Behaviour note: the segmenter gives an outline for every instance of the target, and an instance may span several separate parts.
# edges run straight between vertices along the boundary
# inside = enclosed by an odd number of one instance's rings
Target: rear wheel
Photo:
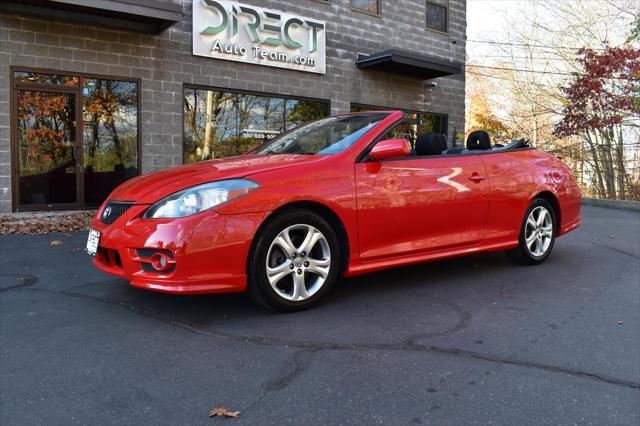
[[[309,308],[317,303],[320,299],[334,284],[338,277],[340,253],[337,237],[330,225],[321,217],[309,211],[298,209],[293,209],[282,213],[270,221],[258,235],[249,260],[248,271],[248,294],[257,302],[265,306],[284,311],[296,311]]]
[[[554,210],[550,203],[544,199],[538,198],[531,203],[526,211],[520,232],[518,247],[507,251],[508,256],[518,263],[531,265],[535,265],[544,262],[551,252],[555,241],[556,231],[556,215]]]

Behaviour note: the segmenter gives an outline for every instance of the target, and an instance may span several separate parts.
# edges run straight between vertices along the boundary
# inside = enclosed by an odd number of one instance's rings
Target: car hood
[[[132,201],[138,204],[151,204],[166,196],[189,187],[218,180],[246,177],[256,173],[285,167],[321,161],[328,156],[302,155],[249,155],[223,159],[211,160],[194,163],[147,174],[128,180],[114,190],[110,196],[110,200]]]

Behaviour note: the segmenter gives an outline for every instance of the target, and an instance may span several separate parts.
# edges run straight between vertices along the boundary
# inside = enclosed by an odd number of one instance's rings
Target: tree
[[[487,82],[476,78],[469,78],[467,88],[467,104],[465,122],[466,133],[469,133],[476,130],[483,130],[489,133],[493,141],[505,142],[512,138],[513,133],[501,119],[499,119],[494,111],[498,106],[489,100],[487,93],[487,88],[482,84]]]
[[[632,27],[631,33],[627,41],[630,43],[640,38],[640,14],[638,14]]]
[[[640,49],[609,47],[602,51],[591,49],[581,49],[576,60],[582,70],[568,86],[562,88],[562,92],[567,100],[562,112],[563,116],[553,132],[558,136],[578,136],[582,138],[590,153],[598,195],[610,198],[625,199],[628,194],[626,183],[629,177],[622,125],[626,119],[640,113],[639,109],[630,95],[638,88],[638,74],[640,70]]]
[[[640,38],[640,12],[637,16],[632,28],[631,32],[626,42],[631,45],[632,43],[637,42]],[[633,96],[635,107],[640,110],[640,85],[637,85],[634,91]],[[635,77],[640,80],[640,72]]]

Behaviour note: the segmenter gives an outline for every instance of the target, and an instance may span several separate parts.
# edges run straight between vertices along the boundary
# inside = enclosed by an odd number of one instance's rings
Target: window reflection
[[[21,90],[17,90],[17,132],[19,171],[19,183],[20,205],[76,203],[76,172],[74,156],[75,136],[75,99],[73,95],[62,93]]]
[[[85,79],[83,90],[84,107],[83,112],[83,142],[84,154],[83,158],[85,189],[85,206],[98,206],[117,185],[138,174],[138,115],[137,82],[97,79]]]
[[[419,134],[431,132],[447,134],[446,116],[430,114],[420,114],[419,121]]]
[[[304,100],[286,99],[285,122],[285,130],[289,130],[304,124],[318,119],[327,116],[327,104],[322,102]]]
[[[243,153],[261,143],[273,138],[281,133],[284,129],[284,104],[285,100],[281,98],[265,97],[249,95],[238,95],[237,108],[239,119],[239,138],[236,144],[236,149],[228,155],[238,155]]]
[[[327,102],[319,101],[290,99],[279,97],[237,93],[191,88],[184,88],[184,162],[189,163],[203,160],[240,155],[280,134],[284,131],[329,115]]]
[[[18,71],[14,74],[16,83],[32,83],[56,85],[69,86],[78,86],[79,82],[79,78],[76,76],[71,76],[55,74],[47,74],[34,72]]]

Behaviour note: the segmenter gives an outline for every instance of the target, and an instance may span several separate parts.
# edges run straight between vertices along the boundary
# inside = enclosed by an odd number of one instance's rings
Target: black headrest
[[[443,151],[447,149],[447,145],[446,136],[442,134],[436,133],[426,133],[419,136],[416,141],[415,148],[417,156],[430,155],[440,155]]]
[[[491,148],[491,144],[489,135],[487,132],[479,130],[477,131],[471,132],[468,136],[466,144],[468,150],[487,150]]]

